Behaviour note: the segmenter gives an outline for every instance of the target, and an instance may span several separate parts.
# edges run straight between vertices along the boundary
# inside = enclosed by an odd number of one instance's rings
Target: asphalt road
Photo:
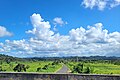
[[[68,73],[69,68],[64,64],[63,63],[63,67],[58,71],[55,73]]]

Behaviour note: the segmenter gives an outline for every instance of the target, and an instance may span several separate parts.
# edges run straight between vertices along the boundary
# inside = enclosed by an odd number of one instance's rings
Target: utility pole
[[[77,63],[78,61],[78,55],[77,57]]]

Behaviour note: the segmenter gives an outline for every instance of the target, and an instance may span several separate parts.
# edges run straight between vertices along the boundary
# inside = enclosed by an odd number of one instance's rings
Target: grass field
[[[53,61],[24,61],[26,62],[20,61],[16,61],[18,62],[10,62],[9,64],[5,62],[4,61],[1,65],[0,63],[0,67],[1,67],[3,71],[8,72],[14,72],[14,70],[13,70],[16,65],[20,63],[20,64],[24,64],[25,66],[29,66],[28,70],[27,68],[26,71],[27,72],[32,72],[47,73],[54,73],[59,70],[62,66],[62,64],[60,63],[53,65],[52,66]],[[116,65],[107,63],[83,63],[84,67],[83,65],[83,72],[87,67],[91,67],[89,68],[93,71],[89,74],[120,74],[120,65]],[[79,63],[81,62],[69,62],[71,61],[67,62],[66,64],[70,69],[72,71],[74,66],[78,64]],[[41,69],[46,65],[48,65],[48,68],[46,69]],[[40,71],[37,71],[37,68],[41,68]]]
[[[62,64],[51,65],[52,63],[52,61],[37,61],[33,62],[31,61],[28,61],[24,62],[12,62],[8,64],[5,62],[2,63],[2,65],[0,65],[4,71],[5,70],[7,72],[14,72],[13,69],[18,63],[23,64],[26,66],[30,66],[29,67],[26,71],[27,72],[35,72],[38,70],[36,69],[40,67],[41,68],[42,68],[46,65],[48,65],[48,69],[42,69],[38,72],[42,73],[45,72],[43,73],[47,73],[51,72],[49,73],[55,72],[61,68],[62,66]]]
[[[93,70],[91,74],[120,74],[120,65],[117,65],[105,63],[84,63],[84,68],[83,69],[85,69],[87,67],[89,67]],[[68,62],[67,66],[69,67],[72,72],[74,66],[78,64],[77,62]]]

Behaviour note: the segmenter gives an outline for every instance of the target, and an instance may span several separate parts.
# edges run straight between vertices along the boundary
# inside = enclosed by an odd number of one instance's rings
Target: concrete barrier
[[[120,75],[99,75],[85,74],[46,74],[32,73],[0,73],[0,80],[120,80]]]

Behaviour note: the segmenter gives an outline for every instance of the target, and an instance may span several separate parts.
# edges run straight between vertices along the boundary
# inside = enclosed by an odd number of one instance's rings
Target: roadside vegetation
[[[84,61],[74,62],[69,62],[65,64],[70,68],[71,72],[71,73],[75,73],[88,74],[120,74],[120,64],[117,64],[113,62],[113,63],[104,62],[104,60],[100,62],[99,63],[99,59],[98,61],[87,61],[89,62]]]

